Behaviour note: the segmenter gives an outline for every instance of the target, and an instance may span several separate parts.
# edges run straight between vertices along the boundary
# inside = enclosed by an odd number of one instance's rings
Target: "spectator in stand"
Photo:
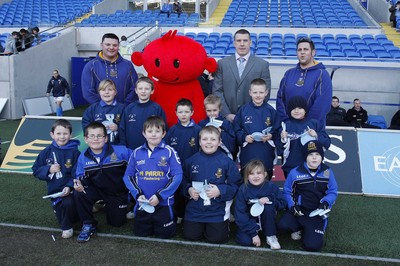
[[[17,49],[16,43],[18,38],[19,38],[19,34],[17,31],[13,31],[7,38],[6,41],[6,45],[4,51],[4,55],[8,55],[17,54],[19,53]]]
[[[41,38],[39,34],[39,28],[37,27],[32,27],[34,28],[29,29],[31,28],[28,28],[29,33],[33,36],[33,41],[37,40],[36,41],[36,43],[39,44],[41,43]]]
[[[326,125],[329,126],[350,126],[352,125],[345,121],[346,117],[346,111],[345,109],[340,107],[339,102],[339,98],[333,95],[332,99],[331,108],[326,117]]]
[[[397,24],[397,18],[400,18],[400,1],[397,1],[397,3],[389,8],[390,16],[390,21],[392,22],[393,28],[396,28]]]
[[[23,51],[31,47],[32,43],[34,39],[34,38],[31,33],[27,30],[23,28],[19,30],[21,31],[19,32],[21,37],[20,38],[21,48],[20,46],[21,51]]]
[[[390,127],[387,129],[391,129],[400,130],[400,110],[398,110],[394,115],[391,120]]]
[[[173,12],[178,14],[178,16],[180,16],[182,12],[182,4],[178,1],[180,0],[174,0],[173,7]]]
[[[131,60],[131,56],[133,52],[133,49],[131,44],[127,41],[127,37],[123,35],[122,37],[121,35],[121,40],[119,48],[119,52],[124,59]]]
[[[357,98],[353,100],[353,107],[347,111],[346,117],[346,121],[356,128],[375,128],[380,129],[380,127],[372,125],[367,124],[368,117],[368,113],[367,112],[361,105],[361,101]]]
[[[168,17],[169,17],[169,16],[171,12],[171,8],[172,8],[170,4],[170,0],[163,0],[163,3],[161,7],[160,13],[166,13]]]

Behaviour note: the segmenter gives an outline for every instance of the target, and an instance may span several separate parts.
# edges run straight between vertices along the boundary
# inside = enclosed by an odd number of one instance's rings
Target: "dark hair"
[[[315,46],[313,41],[310,38],[306,37],[302,37],[297,40],[297,44],[296,46],[297,48],[299,44],[302,43],[309,43],[311,50],[315,50]]]
[[[267,91],[270,88],[268,88],[266,83],[264,79],[259,78],[255,78],[257,79],[252,80],[250,86],[251,89],[251,86],[256,85],[258,85],[265,86]]]
[[[332,99],[335,99],[339,101],[339,98],[337,96],[333,96]]]
[[[119,43],[119,39],[117,35],[113,33],[107,33],[105,34],[104,34],[102,38],[102,43],[104,40],[104,39],[108,38],[112,39],[116,39]]]
[[[248,177],[253,170],[254,172],[254,169],[259,168],[265,173],[265,181],[267,181],[268,175],[264,165],[262,161],[260,160],[251,160],[246,164],[244,169],[243,172],[244,182],[246,186],[248,183]]]
[[[107,136],[107,131],[106,127],[101,123],[96,121],[95,122],[91,122],[85,129],[84,133],[85,137],[87,137],[89,129],[95,129],[99,128],[103,130],[104,136]]]
[[[32,30],[32,32],[35,31],[39,32],[39,28],[37,27],[33,27]]]
[[[356,101],[360,101],[359,98],[355,98],[353,101],[353,103]]]
[[[23,28],[22,29],[21,28],[19,32],[21,33],[24,33],[25,34],[29,32],[25,29]]]
[[[191,110],[192,112],[193,110],[193,106],[192,102],[188,99],[185,98],[181,98],[176,104],[176,108],[177,110],[178,106],[188,106]]]
[[[54,133],[55,129],[57,126],[61,126],[67,129],[69,129],[70,133],[72,133],[72,126],[70,122],[68,120],[64,119],[59,119],[55,121],[52,125],[51,132]]]
[[[234,37],[234,41],[235,39],[237,34],[247,34],[249,37],[250,40],[250,32],[245,29],[239,29],[239,30],[235,32]]]
[[[121,36],[121,41],[127,41],[127,37],[124,35]]]
[[[145,82],[151,85],[151,89],[154,90],[154,82],[149,78],[145,76],[141,77],[140,77],[137,81],[135,85],[136,88],[138,84],[138,83],[143,82]]]
[[[154,116],[152,116],[148,117],[145,121],[143,125],[143,131],[144,133],[146,129],[149,128],[153,127],[158,128],[163,130],[163,132],[166,132],[166,126],[165,122],[161,117],[152,115]]]

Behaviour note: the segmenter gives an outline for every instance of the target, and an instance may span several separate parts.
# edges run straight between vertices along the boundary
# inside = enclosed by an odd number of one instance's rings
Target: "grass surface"
[[[196,265],[215,264],[220,263],[224,265],[248,265],[252,264],[301,265],[319,264],[334,265],[376,265],[385,263],[349,259],[289,254],[243,250],[236,250],[214,247],[204,247],[143,241],[137,240],[108,238],[99,236],[84,244],[78,244],[75,239],[62,240],[58,232],[50,232],[4,227],[0,227],[0,265],[13,265],[36,261],[43,265],[50,264],[60,265],[69,264],[114,264],[175,265],[191,264]],[[339,195],[337,202],[331,214],[328,227],[326,245],[321,253],[334,253],[400,259],[400,232],[398,224],[398,215],[400,211],[400,199],[376,198],[359,196]],[[59,227],[48,200],[44,200],[40,197],[46,194],[46,183],[35,179],[32,175],[16,174],[0,174],[0,222],[57,228]],[[95,216],[99,221],[99,231],[103,233],[118,234],[132,236],[132,221],[128,221],[123,227],[115,228],[107,225],[104,213],[100,212]],[[19,124],[19,120],[0,121],[0,135],[3,141],[11,141]],[[277,236],[283,249],[301,251],[301,243],[292,241],[288,234],[281,234]],[[85,108],[65,112],[65,116],[80,116]],[[231,224],[231,239],[227,244],[236,245],[234,241],[235,225]],[[177,236],[173,239],[182,240],[182,228],[178,227]],[[3,159],[9,144],[2,144]],[[75,230],[80,231],[80,224],[76,224]],[[57,241],[52,241],[51,234],[55,235]]]

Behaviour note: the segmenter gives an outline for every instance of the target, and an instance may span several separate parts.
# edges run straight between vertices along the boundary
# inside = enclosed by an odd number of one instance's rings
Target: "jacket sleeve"
[[[128,92],[125,92],[125,104],[128,104],[133,102],[137,100],[138,98],[138,97],[135,91],[135,85],[138,79],[138,76],[136,72],[132,63],[130,63],[130,76],[129,74],[126,81],[127,83],[126,90],[127,88]]]
[[[166,186],[158,191],[156,195],[159,199],[160,197],[165,200],[169,197],[173,195],[180,185],[182,181],[182,176],[183,176],[181,163],[179,158],[177,152],[171,148],[170,147],[170,152],[171,152],[169,160],[170,170],[170,180]]]
[[[291,170],[284,184],[283,193],[283,195],[287,203],[288,209],[289,209],[296,204],[295,203],[293,197],[293,189],[295,173],[295,169],[298,169],[296,168],[292,170]]]
[[[333,171],[331,170],[333,169],[329,169],[330,173],[329,177],[328,188],[326,192],[326,194],[320,201],[320,203],[324,202],[324,201],[328,203],[329,204],[329,208],[332,208],[332,206],[335,202],[338,194],[338,188]]]
[[[237,144],[240,146],[242,146],[245,141],[246,135],[247,134],[243,128],[242,126],[243,122],[242,121],[242,117],[241,112],[242,114],[242,108],[240,108],[234,119],[233,123],[233,127],[235,132]]]
[[[83,132],[85,132],[85,128],[92,122],[94,122],[93,116],[92,115],[93,105],[91,105],[85,110],[82,116],[82,126]]]
[[[286,93],[285,95],[286,86],[287,72],[286,72],[280,83],[279,89],[277,93],[276,105],[276,109],[280,116],[281,120],[286,121],[290,118],[289,117],[286,111]]]
[[[269,92],[265,100],[268,101],[270,99],[271,91],[272,91],[271,84],[271,80],[269,66],[269,64],[266,60],[265,63],[266,63],[263,69],[262,70],[260,79],[261,77],[266,83],[266,85],[270,93]]]
[[[51,78],[48,83],[47,89],[46,93],[51,93],[53,87],[51,82],[52,80]]]
[[[133,152],[130,157],[123,179],[125,185],[130,192],[132,196],[136,199],[141,195],[143,194],[136,181],[136,174],[137,170],[136,167],[135,152]]]
[[[35,161],[32,167],[33,175],[38,179],[47,181],[51,180],[49,176],[49,170],[51,166],[52,165],[47,165],[46,160],[46,156],[45,154],[47,149],[46,149],[42,151],[41,151]]]
[[[87,63],[84,68],[82,72],[81,80],[82,92],[83,97],[88,103],[92,104],[100,101],[100,96],[97,91],[97,88],[95,88],[95,83],[93,75],[94,67],[93,60]]]
[[[332,98],[332,82],[330,76],[326,70],[321,70],[321,74],[318,82],[318,86],[315,93],[316,97],[307,115],[311,118],[313,118],[319,121],[326,121],[326,115],[330,109]]]
[[[242,185],[239,190],[236,197],[235,204],[235,221],[240,230],[249,235],[253,237],[257,235],[259,230],[260,230],[260,226],[256,224],[256,219],[252,218],[248,209],[247,203],[247,199],[245,197],[244,193],[245,187]]]
[[[315,128],[315,132],[316,130],[318,137],[318,141],[326,148],[324,149],[329,149],[329,148],[331,144],[331,140],[329,136],[325,130],[325,127],[320,122],[316,121]]]
[[[69,84],[65,78],[62,79],[63,87],[65,89],[65,93],[70,95],[71,93],[70,87]]]

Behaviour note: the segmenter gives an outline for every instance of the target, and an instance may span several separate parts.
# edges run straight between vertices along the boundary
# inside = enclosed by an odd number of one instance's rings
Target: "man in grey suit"
[[[221,98],[222,108],[221,115],[232,122],[234,119],[236,113],[241,106],[251,101],[251,98],[248,91],[250,86],[251,81],[257,78],[261,78],[265,80],[269,91],[271,88],[271,83],[269,67],[269,62],[250,54],[251,41],[250,34],[246,29],[239,29],[234,35],[234,45],[236,49],[236,54],[225,58],[218,61],[218,68],[215,77],[213,87],[213,93]]]

